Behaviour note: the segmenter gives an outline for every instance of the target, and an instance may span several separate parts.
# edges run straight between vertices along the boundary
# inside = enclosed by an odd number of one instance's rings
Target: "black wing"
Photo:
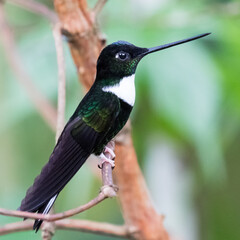
[[[88,101],[82,106],[78,112],[78,109],[74,115],[80,115],[82,120],[77,123],[74,127],[72,131],[72,135],[77,142],[85,149],[88,151],[93,151],[96,155],[100,154],[103,149],[105,143],[104,139],[111,129],[115,122],[119,114],[120,110],[120,102],[117,96],[111,93],[106,93],[101,91],[101,92],[97,94],[93,94],[88,97]],[[91,141],[88,140],[91,139]]]
[[[39,176],[35,179],[34,183],[28,190],[25,197],[22,201],[21,205],[19,209],[23,211],[36,212],[44,205],[53,197],[60,192],[67,183],[79,169],[83,164],[90,154],[81,148],[77,142],[72,138],[71,133],[72,128],[75,122],[67,124],[67,125],[62,133],[54,150],[50,157],[49,161],[43,168]]]
[[[71,132],[73,128],[77,121],[81,121],[81,119],[77,118],[69,122],[64,129],[55,147],[53,152],[50,157],[49,161],[43,168],[39,176],[37,176],[35,180],[33,185],[29,188],[24,199],[23,199],[19,210],[31,212],[36,212],[46,214],[49,212],[57,197],[59,193],[81,167],[89,156],[91,154],[82,148],[72,137]],[[33,227],[37,232],[40,227],[42,223],[42,220],[36,220]]]

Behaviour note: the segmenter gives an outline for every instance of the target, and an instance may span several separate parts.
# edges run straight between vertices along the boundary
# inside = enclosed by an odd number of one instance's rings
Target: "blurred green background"
[[[109,1],[104,8],[99,19],[102,31],[106,34],[108,43],[119,40],[126,40],[138,46],[151,47],[207,32],[213,32],[208,37],[160,52],[147,57],[139,64],[136,75],[136,104],[132,114],[133,136],[138,158],[148,184],[153,201],[159,213],[165,214],[165,225],[173,240],[235,240],[240,239],[240,193],[239,189],[240,177],[239,171],[240,167],[240,51],[240,2],[221,0],[202,1],[150,0],[129,0],[127,1]],[[0,36],[0,157],[1,161],[0,174],[0,208],[17,209],[26,191],[47,161],[54,146],[54,133],[46,124],[35,109],[24,89],[18,82],[6,59]],[[50,25],[46,19],[7,3],[5,7],[7,19],[14,31],[23,66],[38,88],[56,105],[57,93],[57,68],[55,47]],[[61,193],[55,205],[58,212],[75,207],[86,202],[97,194],[101,183],[93,170],[98,171],[95,163],[85,165]],[[66,119],[69,118],[83,95],[68,48],[65,42],[67,89]],[[120,224],[124,223],[116,199],[107,200],[90,210],[74,217]],[[84,239],[88,240],[117,239],[112,237],[104,237],[78,232],[58,230],[54,239]],[[1,239],[40,239],[40,235],[30,231],[3,236]],[[0,226],[20,219],[0,216]],[[52,8],[51,2],[45,0],[40,1]],[[92,7],[96,1],[88,1]]]

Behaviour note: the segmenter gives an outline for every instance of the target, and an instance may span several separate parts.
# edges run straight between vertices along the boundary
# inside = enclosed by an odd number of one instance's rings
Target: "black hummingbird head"
[[[137,65],[141,58],[142,54],[146,53],[149,50],[146,48],[141,48],[134,45],[128,42],[124,41],[119,41],[111,44],[105,47],[100,54],[100,55],[97,62],[97,78],[109,78],[107,77],[116,78],[122,78],[122,77],[131,75],[135,72]]]
[[[174,46],[191,41],[208,35],[211,33],[206,33],[200,35],[171,43],[151,48],[144,48],[138,47],[130,43],[125,41],[121,41],[115,42],[105,47],[100,54],[97,63],[97,79],[109,79],[107,78],[116,79],[120,79],[127,76],[134,74],[137,66],[140,60],[145,56],[151,53],[165,49]]]

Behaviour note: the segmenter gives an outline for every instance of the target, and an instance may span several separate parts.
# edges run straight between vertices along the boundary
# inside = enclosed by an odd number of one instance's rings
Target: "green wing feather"
[[[108,134],[108,132],[114,124],[117,116],[118,116],[120,109],[120,104],[118,98],[114,95],[110,93],[104,93],[100,94],[87,96],[87,98],[79,108],[80,109],[77,113],[77,116],[79,119],[73,128],[72,135],[75,139],[83,148],[89,152],[94,152],[95,149],[101,149],[105,146],[101,146],[102,141],[104,137]]]
[[[83,105],[79,114],[84,122],[89,126],[99,133],[108,131],[119,112],[120,108],[120,104],[118,98],[114,95],[110,93],[104,93],[104,92],[100,95],[93,95],[89,97],[91,99],[88,99],[87,103]]]

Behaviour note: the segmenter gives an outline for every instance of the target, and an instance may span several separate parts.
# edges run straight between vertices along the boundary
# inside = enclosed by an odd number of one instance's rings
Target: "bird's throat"
[[[133,106],[135,102],[135,74],[132,74],[132,75],[125,77],[122,78],[119,83],[115,84],[117,85],[103,87],[102,90],[106,92],[110,92],[114,94],[119,98],[130,105]]]

